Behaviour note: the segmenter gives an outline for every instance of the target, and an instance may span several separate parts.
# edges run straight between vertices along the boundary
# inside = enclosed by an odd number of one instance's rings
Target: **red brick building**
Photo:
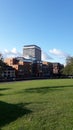
[[[15,67],[16,73],[16,77],[18,78],[22,78],[29,77],[31,74],[31,62],[27,60],[26,60],[22,57],[19,57],[15,58],[9,58],[5,59],[5,61],[4,62],[8,64],[8,65],[13,67],[14,69]]]

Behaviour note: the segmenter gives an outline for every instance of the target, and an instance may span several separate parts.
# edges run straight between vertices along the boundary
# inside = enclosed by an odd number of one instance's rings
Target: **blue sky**
[[[22,51],[24,45],[33,44],[40,46],[43,52],[43,60],[47,60],[49,61],[56,62],[65,63],[65,59],[68,55],[73,56],[73,0],[0,0],[0,52],[5,53],[3,54],[10,53],[15,53],[15,54],[19,52],[22,53],[23,49]]]

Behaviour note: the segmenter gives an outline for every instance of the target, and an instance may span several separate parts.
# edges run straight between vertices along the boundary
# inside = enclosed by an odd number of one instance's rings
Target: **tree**
[[[3,56],[1,52],[0,55],[0,79],[2,76],[2,72],[4,71],[5,63],[3,61]]]
[[[68,75],[73,75],[73,57],[67,57],[66,61],[66,65],[63,70],[63,74]]]
[[[0,60],[3,60],[3,56],[1,52],[0,55]]]

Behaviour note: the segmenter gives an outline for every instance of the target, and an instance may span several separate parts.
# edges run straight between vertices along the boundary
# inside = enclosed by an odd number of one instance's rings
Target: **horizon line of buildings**
[[[64,65],[59,63],[53,63],[45,61],[41,61],[41,48],[36,45],[27,45],[23,47],[23,57],[7,58],[3,61],[9,66],[12,67],[12,71],[8,69],[3,73],[3,77],[10,78],[14,78],[23,79],[31,77],[47,77],[60,76],[61,74],[61,69],[64,68]],[[9,72],[10,71],[12,72]]]

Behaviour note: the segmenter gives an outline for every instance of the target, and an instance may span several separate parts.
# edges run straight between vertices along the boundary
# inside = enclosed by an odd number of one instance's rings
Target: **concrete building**
[[[23,56],[26,58],[32,59],[37,61],[41,61],[41,48],[35,45],[26,45],[25,47],[24,45],[23,52]]]

